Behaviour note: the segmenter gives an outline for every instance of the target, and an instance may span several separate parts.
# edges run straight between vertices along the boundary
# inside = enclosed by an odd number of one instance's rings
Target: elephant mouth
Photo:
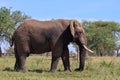
[[[95,53],[93,51],[86,47],[86,45],[83,45],[84,48],[91,53]]]

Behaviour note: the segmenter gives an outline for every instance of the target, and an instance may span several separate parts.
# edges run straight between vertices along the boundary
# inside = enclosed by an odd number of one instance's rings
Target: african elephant
[[[76,20],[72,20],[56,19],[58,20],[44,21],[32,20],[28,20],[23,23],[17,28],[12,37],[12,42],[11,47],[14,43],[14,49],[16,61],[15,63],[14,70],[19,71],[21,71],[26,72],[27,70],[25,66],[26,58],[27,57],[28,57],[30,53],[41,53],[39,54],[46,52],[52,51],[52,58],[50,72],[54,72],[56,70],[60,56],[62,59],[62,61],[64,66],[64,70],[71,71],[70,69],[69,56],[68,44],[73,41],[79,46],[80,55],[79,56],[79,68],[78,68],[75,70],[82,71],[84,68],[85,60],[86,50],[92,52],[91,50],[86,47],[86,38],[84,30],[80,23]]]

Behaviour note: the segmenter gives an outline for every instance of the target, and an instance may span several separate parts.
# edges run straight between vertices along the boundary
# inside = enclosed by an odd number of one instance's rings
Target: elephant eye
[[[81,35],[81,31],[77,31],[75,34],[78,36]]]
[[[81,34],[83,31],[79,29],[77,29],[77,33]]]
[[[80,31],[78,32],[79,36],[82,32]]]
[[[75,24],[76,28],[78,25],[79,24]]]
[[[74,23],[74,26],[77,27],[79,25],[76,23]]]

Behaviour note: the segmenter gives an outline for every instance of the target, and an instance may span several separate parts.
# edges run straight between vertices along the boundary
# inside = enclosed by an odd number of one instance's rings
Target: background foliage
[[[120,40],[119,38],[120,36],[120,32],[119,34],[120,30],[120,24],[116,22],[106,21],[92,21],[94,22],[88,21],[83,21],[83,25],[86,31],[86,35],[88,40],[88,46],[96,52],[96,55],[100,56],[107,55],[113,55],[118,48],[119,44],[116,44],[116,42]]]
[[[1,8],[0,9],[0,43],[6,42],[10,42],[11,41],[11,37],[14,31],[19,24],[25,21],[25,20],[30,18],[30,17],[20,11],[16,10],[17,11],[11,11],[11,9],[9,8],[3,7]],[[1,49],[1,45],[0,47]]]

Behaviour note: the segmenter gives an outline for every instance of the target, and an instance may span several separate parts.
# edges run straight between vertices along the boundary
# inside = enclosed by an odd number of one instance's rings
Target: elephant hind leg
[[[16,61],[14,66],[14,70],[17,71],[27,72],[27,70],[25,66],[26,58],[28,56],[15,54]]]
[[[14,69],[15,71],[19,71],[20,69],[19,61],[18,57],[16,57],[15,66],[14,64]]]
[[[20,70],[20,66],[19,59],[16,47],[14,49],[16,61],[15,62],[14,69],[15,71],[19,71]]]
[[[16,55],[16,60],[14,68],[15,71],[27,72],[26,65],[25,67],[26,59],[27,56],[22,54],[23,55]]]
[[[25,72],[27,72],[26,65],[25,67],[26,60],[26,56],[22,55],[20,57],[20,71]]]
[[[19,57],[20,66],[20,70],[23,72],[27,72],[27,69],[25,65],[26,63],[26,58],[29,56],[30,52],[28,47],[24,47],[26,48],[22,47],[24,48],[18,53],[20,54]]]
[[[21,57],[16,57],[16,61],[14,66],[14,70],[17,71],[27,72],[27,70],[25,66],[26,57],[24,56],[19,56]]]
[[[22,52],[23,50],[22,54],[27,57],[29,57],[30,53],[30,48],[28,43],[25,44],[24,42],[24,45],[22,47]]]
[[[30,56],[29,55],[30,50],[29,52],[29,46],[25,45],[27,46],[23,45],[18,45],[20,46],[15,46],[15,56],[16,60],[14,68],[15,71],[18,71],[27,72],[27,70],[25,66],[26,58],[26,57]]]

